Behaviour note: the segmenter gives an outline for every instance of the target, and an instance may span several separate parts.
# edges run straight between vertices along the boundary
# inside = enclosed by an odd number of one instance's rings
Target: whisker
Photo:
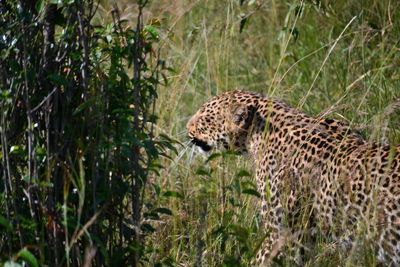
[[[184,130],[176,134],[176,136],[181,136],[185,134],[187,134],[187,130]],[[190,141],[189,140],[189,142],[190,142]]]
[[[202,159],[207,157],[207,153],[206,153],[199,147],[195,145],[192,145],[192,140],[188,140],[183,143],[183,148],[173,160],[172,164],[166,169],[167,173],[168,173],[175,167],[176,167],[188,150],[189,150],[188,156],[187,159],[187,165],[190,165],[193,161],[194,159],[200,155],[201,155]]]
[[[178,154],[173,161],[173,163],[168,167],[167,171],[168,171],[172,168],[176,166],[179,161],[183,156],[189,148],[190,140],[187,141],[183,143],[184,147],[182,149]]]
[[[188,149],[189,147],[190,141],[188,141],[184,143],[184,148],[182,150],[177,156],[174,160],[175,163],[177,163],[182,157]]]
[[[189,162],[190,164],[193,160],[194,152],[196,147],[194,146],[193,145],[189,156]]]

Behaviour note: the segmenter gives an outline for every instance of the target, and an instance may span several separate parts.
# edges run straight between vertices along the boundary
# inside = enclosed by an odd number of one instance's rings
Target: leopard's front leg
[[[284,243],[284,233],[282,225],[284,213],[284,208],[282,204],[282,200],[283,186],[282,181],[279,177],[279,172],[275,175],[268,179],[266,173],[262,170],[257,170],[257,179],[258,189],[261,195],[262,203],[262,212],[261,210],[265,234],[266,232],[266,237],[261,246],[256,256],[257,265],[262,266],[268,265],[274,257],[280,257],[281,248]]]

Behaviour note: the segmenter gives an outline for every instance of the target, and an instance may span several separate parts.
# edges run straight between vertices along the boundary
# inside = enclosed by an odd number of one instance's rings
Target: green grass
[[[391,0],[333,1],[252,1],[226,0],[222,1],[206,0],[153,0],[146,14],[147,19],[157,18],[161,22],[159,47],[168,65],[174,69],[175,73],[168,73],[168,85],[159,89],[157,133],[168,135],[182,143],[186,142],[185,125],[192,114],[210,97],[229,90],[242,89],[258,91],[282,99],[308,113],[314,115],[326,112],[326,116],[342,120],[361,130],[364,135],[374,141],[400,143],[400,109],[395,107],[400,98],[400,23],[400,2]],[[253,170],[252,164],[246,158],[226,155],[206,162],[206,156],[196,156],[192,160],[190,147],[180,160],[160,162],[166,168],[152,182],[165,191],[179,191],[183,198],[158,198],[159,204],[171,209],[174,214],[153,225],[158,231],[146,240],[154,252],[149,252],[151,262],[171,262],[175,266],[214,266],[220,264],[248,264],[254,249],[263,237],[259,224],[257,197],[242,192],[244,188],[252,188],[253,177],[236,175],[242,170]],[[307,266],[375,266],[375,259],[367,245],[360,251],[347,252],[333,247],[322,236],[303,263]],[[118,1],[124,19],[136,18],[134,8],[130,8],[129,1]],[[294,262],[290,256],[277,265],[291,266]],[[249,17],[240,33],[240,19],[244,15]],[[103,13],[111,6],[105,3]],[[179,146],[179,151],[187,149]],[[212,171],[209,175],[203,174]]]

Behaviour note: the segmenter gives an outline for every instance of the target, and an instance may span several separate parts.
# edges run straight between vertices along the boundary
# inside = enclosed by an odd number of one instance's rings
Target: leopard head
[[[251,130],[252,125],[257,103],[257,99],[261,95],[255,92],[237,91],[231,91],[215,97],[203,104],[197,112],[192,116],[187,125],[188,135],[192,143],[198,146],[204,151],[208,151],[213,148],[220,149],[232,150],[243,153],[247,152],[247,138]]]

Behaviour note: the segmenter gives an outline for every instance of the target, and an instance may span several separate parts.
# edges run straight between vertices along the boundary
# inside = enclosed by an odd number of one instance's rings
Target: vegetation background
[[[326,0],[258,0],[152,0],[143,7],[143,28],[138,28],[139,2],[124,0],[101,0],[89,24],[98,28],[97,34],[110,41],[91,47],[105,55],[90,65],[89,72],[96,74],[89,85],[91,96],[107,96],[99,99],[89,97],[72,104],[74,115],[83,116],[82,109],[91,122],[79,119],[69,122],[89,130],[99,123],[105,125],[102,131],[88,132],[95,135],[95,146],[86,147],[83,139],[76,143],[70,153],[84,150],[83,155],[69,159],[71,187],[58,186],[65,191],[58,196],[59,206],[54,207],[54,216],[59,216],[62,237],[60,241],[58,265],[79,265],[93,261],[95,265],[194,266],[249,266],[259,244],[265,236],[261,229],[251,162],[233,153],[215,153],[207,156],[199,155],[187,143],[185,125],[192,114],[208,99],[225,91],[236,89],[254,90],[283,100],[312,115],[318,114],[348,122],[372,141],[400,144],[400,43],[400,2],[393,0],[330,1]],[[5,261],[54,265],[56,256],[46,252],[54,241],[47,236],[50,215],[42,211],[42,218],[35,222],[29,215],[29,205],[2,215],[1,259]],[[358,250],[344,251],[332,245],[328,237],[321,237],[310,252],[306,243],[299,242],[291,245],[308,252],[300,264],[297,250],[288,250],[286,258],[274,264],[281,266],[376,266],[373,245],[360,236]],[[142,128],[146,136],[135,133],[133,137],[128,134],[133,126],[132,114],[134,86],[135,55],[130,54],[139,42],[117,44],[114,39],[138,40],[138,33],[151,47],[143,52],[143,60],[149,63],[139,80],[149,81],[149,74],[159,73],[148,83],[157,93],[157,100],[143,105],[142,111],[154,110],[157,120],[150,116],[147,122],[153,126]],[[27,171],[28,149],[20,144],[28,142],[27,137],[22,137],[14,144],[2,145],[3,174],[5,151],[14,152],[14,176],[3,175],[1,206],[20,204],[25,193],[18,189],[14,195],[6,195],[7,180],[18,187]],[[137,170],[123,151],[138,144],[136,139],[147,152],[144,169],[153,171],[132,180],[129,173]],[[80,62],[71,67],[75,59],[81,62],[81,55],[73,56],[63,67],[71,68],[76,74],[66,77],[67,81],[81,82]],[[81,182],[95,173],[96,162],[100,162],[99,180],[104,181],[97,189],[88,181],[86,189]],[[48,203],[44,188],[53,186],[42,182],[39,186],[39,200]],[[45,161],[46,143],[38,141],[37,152]],[[134,201],[140,202],[140,220],[135,223]],[[54,166],[49,165],[38,180],[53,182],[46,174]],[[21,228],[30,233],[23,244],[18,241]],[[64,244],[77,233],[81,233],[72,247]],[[140,180],[140,201],[131,188],[138,184]],[[35,240],[35,229],[43,234],[43,240]],[[103,110],[104,99],[115,106]],[[105,85],[109,94],[102,95],[99,85]],[[97,201],[96,208],[83,192]],[[7,116],[3,117],[2,137],[4,133]],[[68,88],[63,78],[58,86]],[[24,188],[28,188],[32,181],[25,181]],[[30,128],[23,124],[22,128],[28,133]],[[105,120],[109,111],[113,119]],[[47,95],[39,92],[38,100]],[[16,96],[10,107],[19,101]],[[89,156],[98,150],[98,157]],[[87,225],[93,217],[96,223]],[[87,133],[73,137],[84,138]],[[140,147],[137,155],[144,155]],[[116,25],[122,20],[120,30]],[[129,28],[138,31],[128,33]],[[96,107],[93,112],[88,106]],[[156,96],[147,93],[142,96]],[[3,60],[8,59],[2,52]]]

